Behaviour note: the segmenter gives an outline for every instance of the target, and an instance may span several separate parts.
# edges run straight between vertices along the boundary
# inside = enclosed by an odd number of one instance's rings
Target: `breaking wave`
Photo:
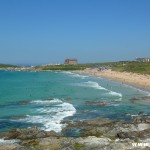
[[[37,115],[29,115],[27,116],[29,117],[16,120],[16,121],[30,123],[36,124],[40,124],[43,126],[40,128],[46,131],[49,131],[54,130],[55,132],[59,132],[63,129],[62,128],[66,126],[66,124],[61,124],[61,121],[66,117],[72,116],[76,113],[76,109],[74,108],[72,104],[64,102],[63,102],[59,99],[55,99],[53,100],[36,100],[31,102],[32,104],[39,105],[43,104],[47,107],[38,107],[35,111],[39,114]]]
[[[121,93],[113,92],[115,91],[110,91],[109,93],[110,95],[122,97],[122,94]]]
[[[63,71],[65,72],[61,72],[67,74],[74,78],[79,78],[84,79],[88,77],[88,76],[83,75],[75,73],[69,72],[65,71],[67,72]]]
[[[87,87],[91,87],[96,89],[103,90],[109,92],[107,94],[114,96],[122,97],[122,94],[120,93],[115,92],[107,89],[101,86],[96,82],[90,81],[86,81],[88,82],[84,82],[75,84],[75,85],[80,86]]]
[[[83,82],[75,85],[86,87],[91,87],[97,89],[104,90],[108,90],[98,84],[97,82],[89,81],[87,82]]]

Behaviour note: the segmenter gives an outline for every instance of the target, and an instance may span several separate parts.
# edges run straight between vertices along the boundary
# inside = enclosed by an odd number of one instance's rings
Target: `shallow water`
[[[113,119],[117,119],[128,120],[132,119],[132,116],[136,116],[139,112],[143,112],[143,115],[149,115],[150,113],[149,109],[150,103],[141,101],[133,103],[130,98],[148,96],[150,93],[139,90],[130,86],[125,85],[117,82],[106,79],[86,75],[82,75],[74,73],[68,72],[18,72],[0,71],[0,131],[7,131],[13,128],[21,128],[35,126],[39,126],[40,128],[48,131],[53,130],[59,132],[66,125],[61,123],[62,120],[82,120],[100,117],[105,117]],[[84,103],[87,101],[102,101],[108,103],[106,106],[100,107],[93,105],[88,105]]]

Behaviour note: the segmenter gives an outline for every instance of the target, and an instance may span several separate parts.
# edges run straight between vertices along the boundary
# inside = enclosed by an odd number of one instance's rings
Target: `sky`
[[[133,60],[137,57],[150,57],[150,0],[0,0],[0,63],[19,64],[37,64],[60,63],[64,63],[65,58],[77,58],[80,63],[105,62],[129,60]]]

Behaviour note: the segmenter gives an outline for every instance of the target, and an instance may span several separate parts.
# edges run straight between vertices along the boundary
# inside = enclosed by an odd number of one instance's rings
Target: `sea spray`
[[[66,124],[61,124],[61,121],[65,118],[71,116],[72,116],[76,113],[76,109],[74,108],[72,104],[64,102],[63,102],[59,99],[56,99],[52,100],[36,100],[31,102],[37,105],[45,105],[45,107],[39,108],[38,107],[35,111],[40,115],[30,115],[26,118],[19,119],[17,120],[13,120],[16,121],[23,122],[27,123],[40,124],[43,126],[40,128],[46,131],[49,131],[54,130],[55,132],[59,132],[63,129],[62,128],[66,126]],[[50,104],[56,104],[52,106],[54,107],[49,107],[52,105]]]

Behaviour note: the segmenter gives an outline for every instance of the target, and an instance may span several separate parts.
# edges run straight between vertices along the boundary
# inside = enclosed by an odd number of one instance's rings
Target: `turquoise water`
[[[7,131],[13,128],[22,128],[26,127],[37,126],[46,131],[54,130],[58,132],[66,125],[61,123],[61,121],[66,120],[82,120],[100,117],[105,117],[113,119],[130,120],[140,112],[143,112],[143,115],[150,115],[150,109],[149,111],[150,104],[147,102],[137,102],[133,103],[130,99],[135,97],[150,96],[150,93],[136,89],[136,88],[113,81],[107,79],[67,72],[18,72],[0,71],[0,131]],[[87,101],[103,101],[109,103],[106,106],[100,107],[93,105],[88,105],[84,103]]]

